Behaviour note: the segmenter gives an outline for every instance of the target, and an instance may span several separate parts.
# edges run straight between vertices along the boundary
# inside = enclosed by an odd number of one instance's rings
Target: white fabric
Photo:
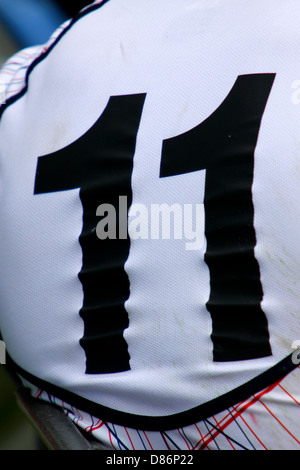
[[[297,104],[295,82],[299,77],[299,1],[185,0],[111,0],[75,23],[46,57],[30,72],[28,92],[4,110],[0,125],[0,267],[0,326],[9,354],[19,366],[35,376],[109,408],[139,415],[160,416],[176,414],[200,405],[238,387],[276,364],[293,351],[292,342],[300,338],[299,324],[300,260],[299,164],[300,108]],[[82,253],[78,238],[81,232],[83,212],[78,189],[33,196],[37,158],[63,148],[83,135],[99,118],[111,96],[147,93],[137,138],[132,183],[134,204],[203,204],[205,170],[166,179],[159,179],[162,144],[163,140],[186,132],[205,120],[219,107],[241,74],[275,73],[276,77],[263,117],[255,154],[253,194],[257,243],[255,253],[259,263],[264,294],[262,306],[268,321],[273,355],[266,358],[224,363],[212,362],[211,319],[205,305],[209,298],[210,284],[208,268],[204,260],[205,242],[199,250],[186,250],[186,240],[170,240],[132,239],[126,270],[130,283],[130,296],[126,304],[130,325],[124,334],[131,358],[130,371],[115,374],[85,375],[85,354],[79,343],[85,327],[79,314],[83,301],[82,286],[77,276],[82,264]]]

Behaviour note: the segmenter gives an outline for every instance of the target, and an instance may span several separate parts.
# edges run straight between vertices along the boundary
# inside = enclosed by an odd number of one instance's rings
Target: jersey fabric
[[[45,391],[28,384],[34,397],[41,399],[61,408],[68,418],[80,428],[100,442],[109,450],[127,451],[144,450],[174,451],[237,450],[299,450],[300,441],[299,418],[299,407],[300,403],[299,388],[299,367],[276,383],[223,411],[186,427],[162,431],[149,431],[142,429],[134,429],[104,421],[72,406]]]
[[[11,366],[28,382],[94,417],[123,426],[152,431],[175,429],[192,424],[221,412],[276,383],[296,368],[300,360],[293,353],[299,337],[299,284],[300,216],[298,203],[300,178],[299,165],[300,113],[298,94],[300,36],[298,30],[300,7],[297,1],[191,0],[112,0],[94,3],[61,28],[53,40],[8,77],[5,66],[0,77],[7,96],[0,110],[0,266],[0,326]]]

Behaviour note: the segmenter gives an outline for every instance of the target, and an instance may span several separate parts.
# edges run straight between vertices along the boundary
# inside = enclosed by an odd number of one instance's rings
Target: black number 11
[[[271,354],[267,321],[261,306],[263,296],[259,267],[254,252],[256,237],[253,223],[254,213],[252,194],[255,149],[262,117],[276,74],[253,74],[239,77],[224,102],[207,120],[188,132],[163,142],[160,177],[164,178],[206,169],[205,199],[205,232],[207,243],[205,260],[209,268],[211,289],[207,307],[212,319],[213,361],[235,361],[263,357]],[[86,373],[93,374],[122,372],[130,369],[130,358],[123,334],[128,325],[128,316],[124,305],[129,296],[129,283],[124,267],[129,254],[130,240],[97,240],[95,228],[97,224],[96,209],[100,203],[111,203],[117,208],[119,195],[128,195],[128,209],[132,200],[131,180],[136,140],[146,94],[111,97],[105,110],[91,129],[72,144],[52,154],[39,157],[37,168],[34,193],[38,194],[80,188],[80,196],[83,207],[83,227],[80,239],[83,255],[83,265],[79,276],[84,292],[84,302],[80,313],[85,323],[84,335],[80,342],[86,353]]]

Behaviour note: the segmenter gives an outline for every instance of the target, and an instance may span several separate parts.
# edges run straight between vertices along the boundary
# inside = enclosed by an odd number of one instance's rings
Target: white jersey
[[[299,339],[300,291],[300,146],[300,38],[299,29],[300,7],[298,0],[227,0],[111,0],[93,4],[65,26],[47,48],[27,65],[24,80],[12,94],[13,78],[7,86],[7,99],[0,109],[0,326],[10,363],[23,378],[88,413],[111,422],[140,429],[157,430],[185,426],[222,411],[279,380],[298,365],[294,350]]]

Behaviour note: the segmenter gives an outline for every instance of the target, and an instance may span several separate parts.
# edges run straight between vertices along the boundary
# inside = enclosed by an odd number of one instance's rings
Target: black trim
[[[88,14],[102,7],[111,0],[103,0],[103,2],[86,8],[73,18],[69,24],[61,33],[55,40],[48,49],[40,54],[32,63],[28,68],[25,79],[25,83],[24,88],[15,95],[14,95],[6,101],[7,102],[0,107],[0,119],[6,109],[14,103],[25,95],[28,90],[29,77],[34,68],[47,57],[54,48],[62,38],[72,27],[79,20]]]
[[[184,427],[199,422],[225,410],[249,398],[254,394],[258,393],[282,379],[289,373],[299,366],[292,362],[292,354],[288,356],[277,364],[263,373],[239,387],[219,397],[199,406],[183,412],[172,415],[159,417],[147,416],[141,416],[114,410],[105,406],[97,404],[91,401],[36,377],[24,370],[15,363],[7,353],[6,361],[8,368],[11,368],[22,377],[32,384],[44,390],[65,402],[104,421],[136,429],[148,431],[164,431]]]
[[[88,7],[92,1],[88,0],[72,0],[72,2],[69,1],[71,0],[54,0],[55,3],[58,4],[61,9],[66,13],[68,17],[73,17],[77,15],[82,9]]]

